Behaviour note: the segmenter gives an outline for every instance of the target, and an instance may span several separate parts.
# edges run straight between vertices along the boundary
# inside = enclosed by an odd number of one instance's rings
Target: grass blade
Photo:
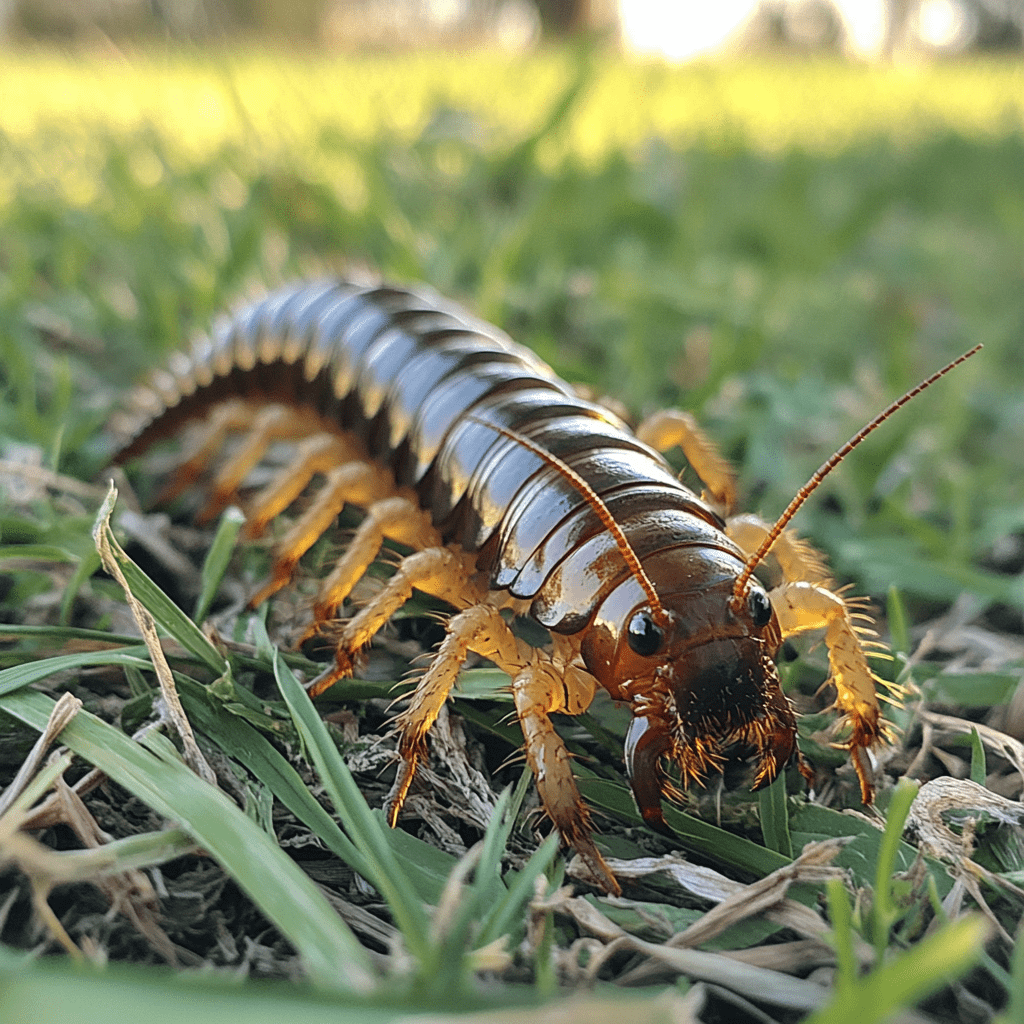
[[[191,680],[179,677],[178,683],[181,696],[190,720],[219,745],[224,752],[241,763],[272,792],[275,797],[319,837],[332,852],[365,877],[366,869],[362,856],[331,816],[315,799],[298,773],[267,739],[255,728],[242,718],[225,709],[223,705],[210,699],[205,688]]]
[[[62,742],[164,816],[180,825],[230,873],[272,923],[297,947],[314,982],[321,987],[366,992],[374,988],[374,978],[366,953],[313,883],[276,843],[219,790],[207,785],[177,760],[161,760],[112,726],[81,710],[61,735]],[[0,709],[38,730],[44,729],[54,702],[40,693],[10,693],[0,699]]]
[[[984,787],[987,775],[986,753],[977,728],[972,728],[971,735],[971,757],[970,780]]]
[[[37,1024],[110,1024],[113,1006],[119,1019],[157,1024],[180,1024],[185,1013],[190,1024],[282,1024],[386,1024],[407,1017],[404,1011],[368,1005],[360,998],[338,992],[327,1005],[322,997],[287,984],[240,985],[237,980],[191,974],[174,977],[153,970],[110,965],[101,971],[89,971],[54,960],[27,962],[25,957],[0,946],[0,997],[4,1021],[22,1021]]]
[[[118,664],[137,668],[141,670],[152,671],[152,665],[148,658],[148,651],[144,646],[63,655],[10,667],[0,672],[0,697],[60,672],[93,666]]]
[[[793,846],[789,828],[787,799],[785,777],[781,773],[770,785],[759,791],[759,807],[762,832],[766,847],[789,859],[793,859]]]
[[[810,1016],[804,1024],[879,1024],[965,973],[980,958],[989,927],[980,915],[972,915],[950,923],[912,948],[893,958],[851,986],[838,989],[831,1004]]]
[[[112,556],[123,573],[132,593],[153,617],[160,627],[218,675],[224,673],[228,667],[225,659],[202,632],[124,552],[118,544],[108,521],[116,496],[116,490],[112,489],[97,516],[94,531],[98,543],[101,534],[105,536]]]
[[[761,877],[790,863],[790,859],[777,852],[698,819],[666,804],[664,808],[666,821],[676,834],[676,841],[685,849],[711,857],[719,864],[725,864]],[[581,792],[589,804],[618,818],[639,825],[642,821],[627,791],[611,782],[588,775],[586,768],[578,762],[573,765]]]
[[[274,669],[279,686],[304,743],[326,789],[349,830],[352,840],[360,851],[366,866],[366,877],[388,902],[411,953],[426,967],[430,960],[429,923],[423,907],[414,895],[415,889],[384,834],[385,825],[370,809],[349,770],[340,756],[322,720],[295,676],[281,658],[275,654]]]
[[[901,778],[894,791],[886,814],[886,826],[879,849],[874,888],[874,904],[872,912],[874,923],[874,944],[878,963],[883,960],[888,943],[890,929],[900,916],[900,910],[894,901],[892,890],[892,879],[897,869],[896,865],[904,825],[911,806],[919,789],[919,782],[906,778]]]
[[[215,536],[204,561],[201,573],[201,586],[192,617],[193,622],[201,623],[206,616],[219,588],[234,549],[238,535],[245,522],[245,517],[241,510],[235,506],[229,506],[221,516]]]

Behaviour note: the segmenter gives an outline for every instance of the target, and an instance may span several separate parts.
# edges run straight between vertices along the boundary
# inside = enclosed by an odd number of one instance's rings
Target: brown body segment
[[[586,710],[598,685],[630,704],[635,718],[625,744],[633,789],[646,821],[662,827],[661,798],[673,790],[664,766],[674,763],[684,786],[717,770],[731,747],[754,755],[756,785],[768,784],[797,753],[795,715],[780,688],[773,661],[784,636],[811,628],[826,628],[839,707],[852,727],[851,749],[866,801],[873,792],[862,750],[882,737],[874,682],[850,607],[832,592],[818,556],[785,533],[779,542],[784,583],[769,596],[753,578],[735,589],[767,527],[745,516],[727,525],[715,508],[676,480],[663,458],[606,409],[582,399],[529,351],[432,293],[327,281],[287,288],[238,313],[137,392],[122,461],[198,417],[207,425],[168,491],[189,487],[213,463],[228,433],[242,431],[242,444],[215,472],[205,514],[217,514],[272,443],[284,437],[296,442],[296,458],[251,501],[247,533],[255,535],[321,477],[309,505],[279,540],[271,578],[253,599],[258,603],[286,584],[298,560],[348,502],[368,514],[316,600],[311,631],[332,618],[388,536],[414,548],[377,597],[338,627],[335,665],[312,685],[314,695],[352,671],[354,656],[417,588],[453,606],[445,639],[398,721],[403,762],[389,808],[394,822],[425,750],[425,738],[469,651],[491,659],[509,675],[526,750],[546,812],[608,890],[619,890],[592,840],[589,815],[573,780],[568,753],[549,716]],[[716,503],[730,505],[734,490],[728,469],[689,417],[675,415],[642,426],[638,434],[662,446],[681,443]],[[531,647],[512,633],[501,610],[530,615],[551,632],[547,647]]]

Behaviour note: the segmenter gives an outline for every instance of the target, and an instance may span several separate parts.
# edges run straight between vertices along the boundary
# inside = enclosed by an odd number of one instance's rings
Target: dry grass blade
[[[434,765],[421,768],[420,791],[407,802],[407,808],[426,822],[442,841],[442,846],[459,856],[466,852],[459,835],[445,820],[453,818],[481,831],[485,830],[495,811],[495,798],[483,774],[470,762],[466,749],[466,741],[458,718],[453,719],[445,706],[438,715],[431,732],[431,748]]]
[[[631,861],[608,860],[612,868],[620,878],[641,878],[656,872],[664,872],[690,894],[720,904],[691,926],[668,941],[670,946],[693,946],[705,943],[735,923],[761,912],[774,923],[791,928],[807,938],[821,939],[828,929],[821,917],[809,908],[784,896],[792,882],[823,882],[834,877],[844,877],[845,871],[830,864],[850,838],[841,837],[808,844],[799,858],[751,885],[745,885],[709,868],[692,864],[674,854],[656,858],[640,858]],[[870,957],[865,947],[864,957]]]
[[[618,940],[611,947],[628,948],[647,955],[669,969],[694,979],[720,985],[757,1002],[798,1011],[808,1011],[822,1006],[827,1000],[828,990],[820,985],[771,970],[745,963],[723,954],[706,952],[698,950],[673,948],[644,941],[633,936],[628,936]]]
[[[1024,806],[1000,796],[971,781],[942,777],[922,785],[908,815],[907,825],[917,834],[921,851],[948,864],[951,875],[972,897],[992,923],[1003,941],[1012,947],[1015,942],[989,906],[979,886],[979,879],[990,883],[998,891],[1001,887],[1024,898],[1024,892],[1003,875],[998,875],[971,859],[974,849],[975,822],[985,817],[993,818],[1002,824],[1019,827],[1024,821]],[[945,823],[944,814],[954,811],[963,825],[962,833],[958,834]],[[952,899],[959,899],[959,893],[952,893]]]
[[[167,716],[181,739],[185,761],[200,777],[213,786],[217,785],[216,776],[198,747],[193,731],[181,705],[170,667],[164,654],[153,617],[133,594],[119,563],[119,558],[126,557],[113,536],[110,526],[110,519],[117,496],[117,489],[111,483],[109,491],[97,517],[93,532],[96,547],[104,567],[123,589],[128,604],[149,651],[162,693]]]
[[[593,955],[586,972],[592,978],[611,957],[627,949],[645,954],[650,961],[618,980],[638,984],[668,969],[692,978],[722,986],[745,997],[794,1010],[810,1010],[824,1003],[825,990],[814,984],[795,979],[749,959],[695,950],[690,947],[710,941],[729,927],[760,913],[771,915],[773,920],[810,938],[813,949],[801,946],[799,953],[808,955],[807,961],[799,962],[791,955],[784,960],[787,968],[794,971],[820,964],[829,951],[823,941],[828,929],[821,917],[811,909],[786,898],[789,886],[795,882],[822,882],[845,877],[845,872],[831,863],[848,840],[832,839],[808,844],[799,860],[746,887],[702,868],[697,875],[699,887],[721,902],[697,922],[662,945],[633,937],[603,914],[597,906],[562,889],[548,900],[534,904],[534,910],[551,910],[571,916],[580,927],[606,944]],[[664,858],[649,865],[647,871],[684,868],[677,859],[669,866]],[[627,862],[617,861],[612,868],[621,876],[625,875]]]
[[[82,701],[68,693],[64,693],[56,703],[45,728],[33,746],[12,782],[0,796],[0,817],[8,810],[39,769],[46,752],[57,737],[82,706]]]
[[[7,460],[0,460],[0,474],[8,478],[16,477],[39,488],[44,488],[95,501],[105,497],[102,488],[30,463]]]
[[[233,804],[219,788],[209,786],[183,764],[170,741],[160,737],[159,752],[155,754],[83,709],[67,727],[62,738],[75,753],[104,770],[113,781],[125,787],[163,817],[178,821],[190,838],[190,846],[200,846],[227,871],[257,905],[265,918],[297,949],[310,980],[322,990],[367,993],[375,988],[377,980],[364,950],[324,900],[313,882],[282,850],[276,840]],[[25,688],[0,697],[2,710],[40,732],[45,727],[54,701]],[[121,853],[126,847],[109,844],[98,851],[74,851],[74,857],[96,857]],[[151,841],[158,844],[167,838],[161,831]],[[122,870],[126,865],[123,855],[117,866]],[[26,794],[38,785],[34,779]]]
[[[740,888],[688,928],[670,939],[667,945],[677,948],[690,948],[706,943],[734,924],[760,913],[775,910],[774,920],[805,934],[810,930],[820,935],[825,926],[819,916],[801,904],[785,898],[790,885],[796,882],[822,883],[834,878],[844,879],[846,872],[830,863],[850,840],[844,837],[808,843],[801,855],[792,863],[751,884]]]
[[[0,819],[0,864],[10,863],[29,879],[34,909],[52,936],[76,961],[84,957],[47,901],[54,886],[85,881],[91,882],[106,896],[112,910],[124,914],[170,964],[177,962],[173,945],[157,922],[158,906],[154,888],[140,867],[163,863],[195,849],[194,841],[179,829],[114,841],[102,830],[75,790],[64,782],[63,773],[70,764],[71,755],[65,752],[26,782],[18,796],[10,801],[7,811]],[[87,849],[57,852],[37,841],[25,830],[34,815],[28,808],[51,784],[57,789],[50,801],[50,818],[69,827]],[[58,725],[63,729],[73,718],[78,709],[74,700],[55,705],[48,724],[48,738],[51,743]],[[25,765],[38,763],[31,753]]]
[[[961,718],[920,709],[916,716],[924,723],[938,729],[957,734],[969,735],[976,730],[983,744],[1012,763],[1024,782],[1024,744],[1005,733],[983,724],[977,723]]]
[[[987,815],[1004,824],[1020,825],[1024,820],[1024,806],[1001,796],[972,781],[941,777],[922,785],[908,815],[907,825],[917,833],[921,849],[927,854],[942,860],[956,862],[961,861],[970,854],[970,836],[954,832],[943,820],[945,812],[954,811],[962,819],[977,811],[977,816]]]
[[[34,831],[51,827],[63,821],[63,813],[64,801],[59,793],[51,793],[43,802],[35,806],[27,815],[21,827],[26,831]],[[97,769],[92,769],[78,780],[70,789],[79,799],[104,782],[107,777],[103,772]]]

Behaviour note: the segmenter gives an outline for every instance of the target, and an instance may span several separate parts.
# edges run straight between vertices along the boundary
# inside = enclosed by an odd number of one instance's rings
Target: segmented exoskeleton
[[[294,439],[296,455],[248,504],[246,533],[254,538],[318,478],[319,486],[277,543],[272,577],[252,600],[256,605],[287,583],[299,559],[349,502],[365,510],[365,518],[315,600],[310,631],[336,618],[343,601],[377,555],[385,535],[412,548],[382,590],[352,617],[331,629],[337,644],[334,665],[310,687],[314,695],[351,672],[356,654],[417,588],[452,605],[444,639],[397,721],[402,762],[389,805],[394,823],[425,750],[425,738],[471,650],[507,671],[529,759],[546,813],[610,891],[619,888],[593,842],[588,811],[577,790],[565,745],[552,726],[551,713],[580,714],[600,686],[633,709],[624,749],[633,791],[646,822],[664,828],[661,799],[673,790],[664,765],[673,764],[684,786],[717,771],[730,748],[753,756],[755,788],[766,785],[792,760],[811,776],[797,748],[795,713],[780,686],[774,661],[784,637],[824,628],[838,710],[850,728],[847,743],[866,803],[874,796],[865,750],[886,735],[863,633],[851,604],[835,593],[818,554],[785,531],[772,541],[784,581],[768,593],[751,571],[772,540],[767,526],[753,516],[722,518],[734,499],[731,473],[687,415],[662,412],[633,432],[612,412],[577,395],[532,353],[433,293],[346,281],[288,287],[237,313],[136,393],[131,435],[118,456],[123,461],[195,417],[208,420],[195,447],[179,468],[168,493],[190,486],[213,463],[228,433],[242,433],[240,443],[216,471],[203,516],[217,515],[275,440]],[[679,443],[710,494],[700,498],[677,479],[659,452]],[[531,617],[550,632],[547,647],[532,647],[510,630],[505,611]]]

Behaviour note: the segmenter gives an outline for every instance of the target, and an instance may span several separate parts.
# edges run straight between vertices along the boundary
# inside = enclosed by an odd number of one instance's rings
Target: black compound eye
[[[766,626],[770,622],[773,610],[770,600],[765,592],[759,589],[753,589],[747,598],[748,610],[753,623],[758,628]]]
[[[664,638],[664,632],[654,621],[650,613],[645,611],[636,613],[629,622],[627,633],[627,641],[632,650],[639,655],[646,657],[656,654],[661,648]]]

